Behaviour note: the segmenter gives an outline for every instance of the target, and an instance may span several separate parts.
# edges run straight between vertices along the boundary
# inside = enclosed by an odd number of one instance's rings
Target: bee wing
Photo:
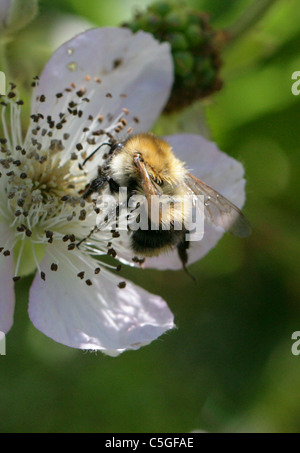
[[[204,195],[204,209],[205,215],[214,225],[222,227],[226,231],[228,231],[237,236],[242,237],[248,237],[251,233],[251,227],[245,216],[243,214],[235,205],[216,191],[190,173],[187,173],[185,179],[185,184],[189,191],[196,195]]]

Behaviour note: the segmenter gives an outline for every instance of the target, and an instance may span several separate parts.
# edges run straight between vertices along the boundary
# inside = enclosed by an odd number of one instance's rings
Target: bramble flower
[[[97,249],[76,248],[77,241],[86,237],[95,225],[97,214],[92,203],[84,202],[80,194],[97,171],[95,161],[82,171],[78,164],[100,143],[122,129],[128,132],[146,106],[147,114],[140,118],[139,128],[148,129],[159,114],[168,97],[172,81],[172,62],[167,44],[161,45],[148,34],[142,32],[134,36],[127,30],[105,28],[88,31],[76,37],[58,49],[47,64],[33,92],[31,121],[25,139],[22,135],[20,120],[21,100],[17,99],[14,84],[2,103],[2,119],[3,135],[1,139],[0,218],[1,244],[0,267],[1,294],[0,311],[0,331],[7,332],[12,325],[14,308],[14,283],[22,274],[32,272],[35,266],[38,270],[30,291],[29,304],[29,315],[34,325],[54,340],[75,348],[99,350],[113,356],[127,349],[135,349],[150,342],[173,326],[173,316],[166,304],[160,297],[151,294],[129,282],[123,282],[119,276],[108,271],[104,264],[100,264],[94,257],[113,253],[111,233],[97,234]]]
[[[164,300],[120,278],[120,265],[110,270],[111,266],[96,258],[107,255],[134,265],[138,261],[118,231],[101,227],[98,222],[99,207],[82,197],[86,187],[97,174],[97,169],[105,158],[101,150],[82,167],[83,162],[99,145],[112,140],[121,141],[133,132],[137,133],[149,130],[167,102],[173,79],[173,65],[168,43],[160,44],[149,34],[140,31],[134,35],[127,29],[103,28],[84,32],[63,45],[55,52],[34,84],[30,123],[26,136],[22,135],[20,120],[21,101],[17,97],[14,84],[2,103],[2,118],[0,198],[0,229],[1,233],[0,278],[2,290],[0,300],[0,330],[6,333],[12,325],[14,308],[14,282],[27,273],[38,269],[29,293],[29,316],[35,326],[45,334],[56,341],[75,348],[99,350],[113,356],[130,349],[136,349],[149,343],[174,326],[173,316]],[[195,174],[229,198],[240,208],[244,202],[243,165],[218,150],[214,144],[196,135],[182,134],[167,138],[178,157],[185,161]],[[224,233],[219,227],[207,224],[204,239],[192,245],[189,254],[189,263],[196,261],[210,250]],[[147,258],[144,265],[164,269],[181,267],[175,252],[155,258]]]

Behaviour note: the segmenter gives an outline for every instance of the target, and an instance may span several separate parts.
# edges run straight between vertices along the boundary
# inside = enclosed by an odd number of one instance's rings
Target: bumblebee
[[[183,221],[185,214],[176,203],[170,203],[170,210],[166,213],[161,210],[155,220],[156,224],[153,229],[153,219],[151,213],[151,201],[154,195],[159,199],[166,196],[172,199],[180,199],[187,195],[202,195],[204,199],[204,215],[212,223],[240,237],[248,237],[251,232],[251,227],[242,212],[232,203],[212,188],[191,174],[185,167],[184,163],[174,155],[171,147],[165,140],[149,132],[133,135],[122,142],[112,145],[107,159],[103,167],[99,167],[98,175],[87,187],[83,197],[87,200],[94,192],[101,194],[104,188],[109,187],[111,194],[116,194],[121,186],[127,188],[128,199],[133,195],[139,194],[145,197],[147,208],[149,228],[132,231],[131,236],[131,247],[134,253],[147,257],[156,256],[176,247],[184,269],[188,259],[187,251],[190,244],[186,237],[187,230],[182,221],[182,230],[174,228],[177,220]],[[90,159],[99,148],[97,148],[83,163]],[[171,225],[169,229],[164,228],[165,224]]]

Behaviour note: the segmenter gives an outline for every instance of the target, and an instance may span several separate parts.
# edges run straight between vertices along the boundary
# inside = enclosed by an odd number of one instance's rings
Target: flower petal
[[[164,137],[172,146],[174,154],[180,159],[186,163],[186,167],[197,177],[222,194],[238,207],[241,208],[245,201],[245,187],[244,170],[242,164],[218,149],[215,143],[209,141],[201,136],[192,134],[180,134],[171,136]],[[203,239],[200,241],[191,242],[188,251],[188,265],[199,260],[207,254],[217,243],[224,233],[217,227],[205,221],[205,231]],[[145,267],[153,267],[159,269],[171,269],[175,270],[183,267],[178,255],[177,250],[172,251],[159,257],[147,258],[145,262]]]
[[[13,280],[14,272],[14,265],[12,253],[10,256],[5,256],[2,254],[0,254],[0,286],[1,290],[0,299],[0,331],[7,333],[10,329],[13,323],[13,319],[15,303],[14,286]],[[3,246],[9,239],[9,236],[6,224],[0,223],[0,235]]]
[[[99,350],[109,355],[114,356],[126,350],[138,348],[149,343],[173,327],[173,316],[164,300],[158,296],[153,295],[129,282],[123,290],[118,287],[121,278],[114,275],[102,267],[100,274],[94,276],[94,270],[99,262],[70,253],[66,259],[66,251],[62,252],[57,273],[49,271],[53,259],[48,252],[41,265],[41,269],[45,272],[46,276],[45,282],[37,274],[30,291],[29,315],[35,327],[56,341],[75,348]],[[75,269],[85,272],[85,276],[83,280],[77,277]],[[85,282],[86,278],[92,280],[92,286],[87,286]]]
[[[103,118],[101,124],[97,123],[97,129],[106,129],[121,114],[124,107],[131,112],[126,118],[128,125],[134,126],[134,132],[149,130],[163,108],[168,98],[173,80],[173,65],[168,43],[162,44],[155,40],[152,35],[141,31],[135,34],[124,28],[101,28],[89,30],[78,35],[60,47],[52,56],[42,72],[38,87],[34,90],[32,109],[33,114],[40,113],[46,118],[50,115],[55,122],[60,121],[59,113],[67,111],[69,102],[74,99],[78,104],[77,109],[84,111],[82,116],[70,115],[64,128],[60,131],[55,131],[55,138],[62,137],[65,132],[73,136],[77,136],[87,124],[91,126],[90,114],[96,121],[100,114]],[[42,94],[47,98],[42,103],[37,100]],[[75,95],[81,89],[85,90],[84,96]],[[89,103],[82,101],[85,97],[89,99]],[[63,94],[61,98],[55,97],[59,93]],[[72,92],[64,91],[72,87]]]

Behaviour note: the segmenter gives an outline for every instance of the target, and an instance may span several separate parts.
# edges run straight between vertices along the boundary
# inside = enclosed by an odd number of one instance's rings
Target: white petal
[[[44,114],[45,120],[49,114],[55,121],[59,120],[59,112],[66,111],[71,98],[81,103],[78,108],[84,111],[82,117],[72,116],[60,131],[55,130],[55,138],[62,137],[65,132],[79,140],[79,135],[84,127],[92,123],[87,119],[91,114],[96,120],[100,114],[105,116],[101,124],[96,123],[97,129],[104,129],[122,112],[122,108],[126,108],[131,112],[126,118],[128,125],[134,125],[134,132],[149,130],[163,108],[168,98],[173,80],[173,65],[168,43],[159,44],[150,34],[143,32],[133,33],[127,29],[121,28],[101,28],[89,30],[75,37],[60,47],[52,56],[42,72],[38,86],[35,90],[33,96],[32,112]],[[91,99],[88,104],[76,96],[76,92],[83,88],[87,89],[84,97]],[[42,103],[36,101],[37,96],[46,95],[46,101]],[[76,87],[71,94],[64,91],[69,87],[74,83]],[[59,99],[55,98],[57,93],[63,93],[63,97]],[[102,82],[97,84],[94,78],[100,78]],[[135,117],[139,118],[139,124],[134,121]],[[107,93],[111,93],[112,97],[106,97]],[[126,136],[127,126],[124,131],[123,136]],[[91,81],[86,80],[87,75]],[[126,98],[121,96],[125,94]]]
[[[149,343],[173,327],[173,316],[164,300],[158,296],[153,295],[129,282],[123,290],[117,287],[122,278],[113,274],[102,268],[100,274],[94,275],[93,271],[98,263],[90,258],[84,261],[79,256],[72,253],[68,253],[71,265],[63,254],[59,263],[59,268],[56,273],[49,270],[53,260],[47,252],[40,268],[46,273],[46,281],[41,280],[40,275],[36,275],[30,291],[29,315],[34,325],[45,334],[56,341],[75,348],[99,350],[109,355],[115,356],[126,350],[138,348]],[[76,269],[70,266],[75,266],[78,270],[86,272],[83,281],[76,276]],[[89,278],[93,281],[93,286],[87,286],[84,281]]]
[[[13,319],[15,303],[14,285],[13,280],[14,272],[14,268],[13,255],[7,256],[6,257],[0,254],[0,286],[1,290],[0,297],[0,331],[7,333],[10,329],[13,323]],[[8,229],[7,231],[8,226],[1,223],[0,226],[0,231],[1,243],[4,245],[9,238]]]
[[[238,207],[241,209],[245,201],[245,187],[244,170],[242,164],[218,149],[216,144],[198,135],[188,134],[180,134],[166,137],[165,138],[172,146],[174,154],[180,159],[186,163],[186,167],[197,177],[222,194]],[[188,264],[195,262],[205,256],[217,243],[224,233],[218,228],[206,222],[204,236],[201,241],[191,242],[188,252]],[[182,268],[182,264],[178,256],[177,250],[172,251],[159,257],[147,258],[145,262],[145,267],[153,267],[159,269],[172,269],[174,270]]]

